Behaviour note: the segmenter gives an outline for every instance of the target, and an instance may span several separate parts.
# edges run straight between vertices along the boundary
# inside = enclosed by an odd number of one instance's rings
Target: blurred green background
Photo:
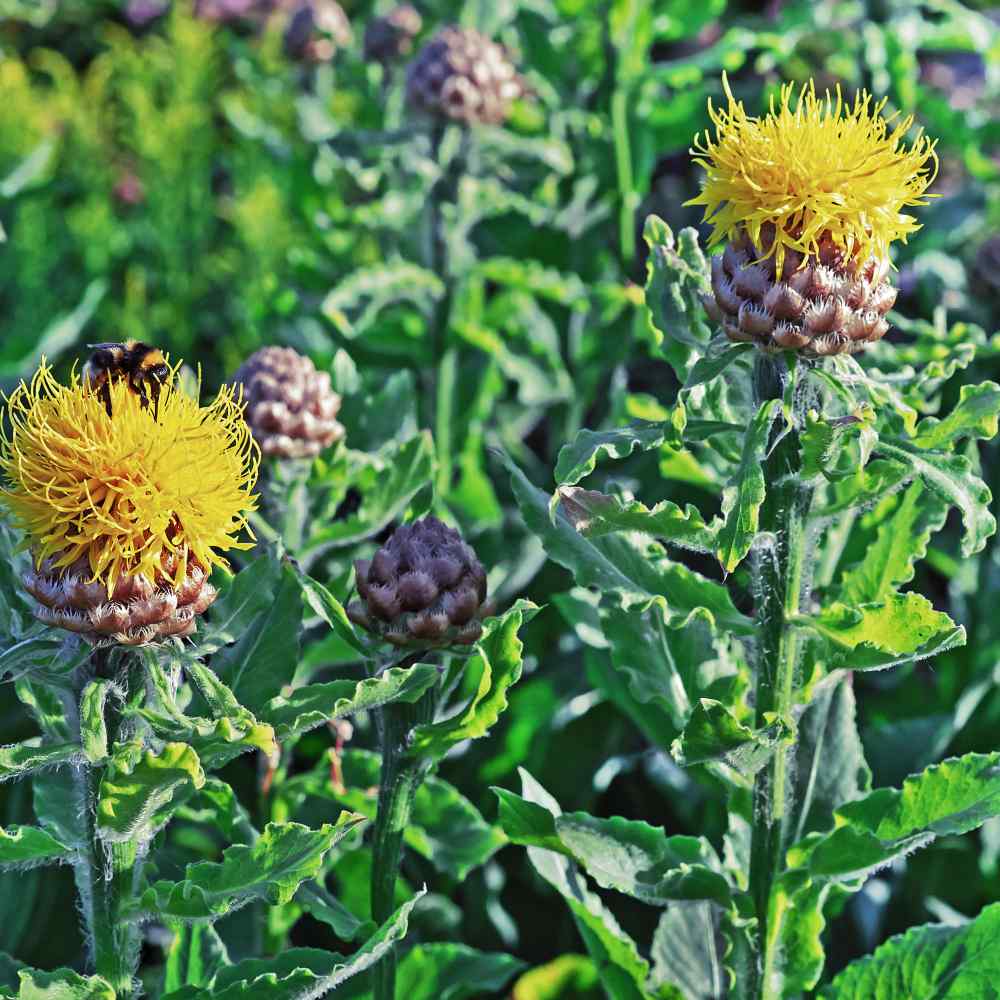
[[[558,614],[572,583],[526,536],[491,448],[504,448],[546,489],[557,450],[577,429],[644,415],[672,398],[677,383],[645,350],[643,219],[654,211],[676,230],[701,218],[682,204],[698,190],[687,146],[707,124],[706,99],[720,97],[722,70],[752,112],[787,79],[871,90],[937,138],[941,170],[920,232],[897,250],[898,316],[935,323],[945,335],[983,343],[976,373],[958,371],[953,383],[1000,375],[996,337],[1000,319],[1000,17],[990,4],[891,0],[745,3],[722,0],[426,0],[418,46],[451,21],[476,26],[504,43],[529,86],[505,127],[443,128],[405,108],[405,59],[383,65],[364,59],[365,24],[392,4],[343,2],[354,38],[317,62],[288,54],[286,15],[238,0],[193,5],[142,0],[0,0],[0,371],[0,388],[8,389],[47,356],[64,370],[85,357],[87,342],[139,337],[201,368],[207,388],[223,382],[250,353],[267,343],[292,345],[335,373],[351,447],[369,451],[426,426],[435,434],[437,491],[485,558],[502,567],[501,600],[521,592],[551,606],[530,628],[532,661],[496,737],[445,763],[444,774],[493,819],[489,784],[515,784],[517,765],[527,766],[567,808],[646,819],[675,832],[722,833],[702,774],[682,772],[648,742],[609,679],[606,654],[587,646]],[[1000,572],[995,544],[974,561],[963,560],[946,529],[914,586],[970,628],[971,644],[928,665],[857,680],[863,734],[877,784],[897,783],[911,770],[948,753],[996,748],[1000,729],[1000,623],[994,609]],[[1000,826],[994,821],[977,837],[941,841],[913,861],[878,876],[830,926],[831,971],[906,926],[955,911],[969,915],[1000,895]],[[441,933],[541,963],[582,949],[562,903],[532,876],[520,851],[508,849],[462,884],[436,886],[464,909],[439,913]],[[0,925],[0,947],[49,967],[78,952],[66,874],[45,873],[65,898],[33,874],[18,878],[20,917]],[[23,736],[20,706],[0,692],[4,744]],[[706,498],[696,477],[673,469],[671,499]],[[628,474],[663,491],[654,455],[630,465]],[[26,789],[10,789],[1,803],[7,817],[27,810]],[[996,496],[1000,464],[995,449],[981,455]],[[582,985],[522,996],[588,996]],[[650,915],[624,907],[623,926],[645,925]],[[302,749],[317,756],[330,742],[325,734]]]

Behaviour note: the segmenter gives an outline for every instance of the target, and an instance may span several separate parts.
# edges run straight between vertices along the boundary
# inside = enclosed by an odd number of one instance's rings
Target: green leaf
[[[996,522],[989,508],[993,497],[986,484],[973,473],[972,463],[965,456],[942,452],[922,451],[904,442],[893,444],[880,440],[879,451],[909,468],[910,475],[919,477],[926,487],[937,494],[946,502],[959,510],[963,523],[962,554],[967,557],[983,550],[987,539],[996,531]]]
[[[83,749],[78,745],[69,743],[51,745],[41,744],[37,738],[20,743],[0,747],[0,781],[23,777],[33,772],[68,764],[77,763],[84,759]]]
[[[539,261],[528,258],[517,258],[494,256],[481,261],[477,269],[477,275],[488,281],[527,292],[534,297],[546,299],[577,310],[586,310],[588,303],[587,287],[576,273],[564,274],[552,268],[546,268]]]
[[[421,891],[400,907],[356,953],[347,959],[335,954],[314,949],[288,949],[275,959],[250,959],[220,970],[212,990],[188,987],[163,996],[160,1000],[300,1000],[323,997],[352,977],[371,968],[406,934],[411,910],[425,893]]]
[[[904,594],[894,593],[884,600],[852,608],[838,601],[815,615],[797,615],[791,621],[808,627],[831,642],[836,663],[855,670],[879,669],[932,656],[965,643],[965,627],[956,626],[945,613],[936,611],[930,601],[913,591]]]
[[[960,391],[959,401],[945,418],[926,417],[918,423],[912,443],[921,449],[939,449],[949,447],[962,438],[991,439],[997,435],[1000,412],[1000,385],[989,381],[976,385],[962,385]]]
[[[366,645],[358,637],[342,605],[324,585],[302,572],[298,572],[297,577],[307,607],[314,611],[331,629],[337,636],[358,653],[366,655]]]
[[[226,946],[212,925],[197,923],[177,923],[172,927],[173,937],[167,950],[162,992],[169,992],[186,986],[209,987],[221,968],[230,964]]]
[[[97,833],[103,840],[124,841],[135,838],[147,842],[169,819],[175,809],[197,789],[205,784],[205,776],[195,751],[183,743],[166,743],[159,753],[144,748],[140,742],[116,745],[100,782],[97,805]]]
[[[672,745],[671,753],[680,765],[686,766],[713,761],[722,761],[746,776],[751,776],[767,763],[777,747],[791,739],[792,733],[787,723],[776,719],[760,730],[754,730],[740,722],[725,705],[715,699],[701,698],[695,706],[682,734]]]
[[[699,358],[691,368],[684,385],[685,390],[689,390],[697,386],[708,382],[717,377],[739,359],[746,356],[754,351],[754,345],[746,343],[726,343],[719,352]]]
[[[72,860],[73,851],[43,829],[29,826],[11,826],[6,828],[0,827],[0,866],[10,865],[27,868],[42,864],[63,863]]]
[[[376,323],[380,312],[387,307],[402,302],[409,302],[429,315],[434,304],[445,292],[444,282],[433,272],[402,260],[381,265],[367,265],[344,278],[326,295],[320,310],[344,337],[355,339],[377,329]]]
[[[627,458],[636,451],[648,451],[657,449],[666,442],[680,445],[680,433],[683,429],[683,419],[679,428],[668,421],[660,422],[639,422],[622,427],[599,431],[584,429],[578,431],[572,442],[563,446],[560,450],[554,474],[555,481],[562,485],[574,485],[594,471],[600,458],[605,457],[617,460]]]
[[[796,840],[813,831],[825,832],[833,827],[834,809],[858,798],[871,788],[871,773],[864,758],[864,751],[857,728],[852,675],[844,674],[833,678],[818,689],[798,722],[798,738],[795,754],[794,781],[797,824],[791,839]]]
[[[83,692],[80,705],[80,735],[84,754],[90,763],[99,763],[108,757],[108,734],[104,713],[105,703],[113,690],[110,680],[95,680],[88,683]]]
[[[676,988],[685,1000],[715,1000],[726,995],[728,986],[722,963],[725,946],[719,927],[720,910],[708,901],[671,902],[660,919],[653,938],[651,954],[653,961],[651,985],[658,989],[668,984]]]
[[[763,462],[769,443],[771,427],[781,407],[781,400],[770,400],[765,402],[747,427],[738,467],[722,492],[722,514],[724,522],[718,532],[716,546],[716,555],[725,572],[732,572],[747,555],[758,531],[760,509],[765,498],[766,489],[763,468]]]
[[[484,634],[464,669],[474,677],[477,672],[480,678],[477,690],[468,703],[451,718],[439,722],[417,725],[410,736],[409,751],[413,756],[442,757],[451,747],[465,740],[484,737],[507,707],[507,691],[521,677],[523,644],[518,635],[521,626],[532,619],[539,609],[531,602],[520,600],[501,616],[487,620],[484,624]]]
[[[971,754],[949,759],[905,780],[901,790],[885,788],[874,791],[835,810],[834,817],[836,829],[826,834],[812,834],[791,848],[788,856],[789,866],[805,868],[815,878],[853,880],[877,870],[893,860],[929,843],[939,836],[969,832],[1000,812],[1000,752],[987,755]]]
[[[897,586],[909,582],[914,577],[914,564],[925,557],[930,537],[943,526],[947,513],[947,505],[935,494],[928,491],[919,483],[914,483],[907,489],[895,510],[879,524],[874,541],[866,547],[863,559],[843,574],[841,586],[841,599],[847,603],[856,604],[880,601],[889,597]]]
[[[637,500],[623,501],[616,497],[580,488],[563,486],[558,491],[560,506],[577,531],[588,537],[597,537],[618,531],[638,531],[695,551],[712,552],[718,527],[706,525],[699,511],[689,503],[683,510],[671,501],[663,500],[650,509]]]
[[[37,970],[22,969],[19,973],[20,987],[16,1000],[115,1000],[115,993],[106,980],[98,976],[81,976],[67,969],[59,969],[53,972],[44,972]]]
[[[876,950],[874,954],[855,961],[842,971],[821,994],[822,1000],[895,1000],[902,997],[941,1000],[982,1000],[995,995],[1000,971],[1000,950],[996,947],[1000,934],[1000,903],[987,906],[972,922],[959,925],[923,925],[892,938]]]
[[[296,892],[293,898],[294,903],[310,916],[331,928],[339,940],[354,941],[366,927],[374,926],[364,924],[342,903],[332,895],[318,882],[304,882]]]
[[[497,795],[499,801],[498,818],[500,825],[511,842],[524,846],[542,848],[569,855],[556,831],[555,818],[549,809],[501,787],[494,787],[490,789]]]
[[[589,890],[573,861],[553,851],[529,847],[528,855],[537,873],[560,893],[570,909],[588,952],[599,970],[602,984],[611,1000],[654,1000],[646,988],[649,966],[639,953],[635,943],[619,926],[614,916],[604,905],[599,896]],[[555,816],[562,813],[557,803],[527,771],[520,769],[524,799],[545,809]]]
[[[427,664],[416,664],[411,667],[396,667],[388,669],[376,676],[359,681],[341,680],[308,685],[273,699],[260,714],[276,728],[279,740],[287,740],[327,722],[395,701],[413,703],[438,680],[438,668]]]
[[[316,831],[297,823],[270,823],[253,845],[234,845],[224,850],[222,862],[203,862],[187,866],[184,879],[178,882],[159,881],[149,886],[129,907],[132,917],[147,915],[183,920],[213,920],[232,912],[255,899],[262,899],[270,905],[285,904],[291,899],[302,882],[317,878],[321,871],[324,856],[361,822],[363,818],[343,813],[336,825],[325,824]]]

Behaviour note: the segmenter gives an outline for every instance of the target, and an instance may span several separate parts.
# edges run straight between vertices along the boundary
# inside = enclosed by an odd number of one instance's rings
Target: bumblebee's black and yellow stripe
[[[87,345],[94,351],[83,369],[83,380],[99,395],[105,406],[108,416],[112,416],[112,405],[110,385],[113,380],[125,381],[130,390],[138,395],[143,408],[148,408],[152,399],[154,419],[158,419],[159,400],[162,389],[170,380],[171,370],[162,351],[158,348],[135,340],[130,340],[123,343],[110,342]]]

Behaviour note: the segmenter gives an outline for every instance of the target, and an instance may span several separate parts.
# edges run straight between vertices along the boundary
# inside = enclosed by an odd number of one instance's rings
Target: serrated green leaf
[[[415,726],[410,736],[409,752],[415,756],[428,757],[441,756],[457,743],[485,736],[507,707],[507,691],[521,677],[523,644],[518,635],[519,629],[538,612],[537,606],[527,601],[520,600],[504,614],[484,622],[484,633],[465,669],[473,675],[478,672],[480,678],[478,688],[465,707],[447,720]]]
[[[592,473],[602,457],[618,460],[626,458],[635,452],[654,450],[669,442],[680,445],[680,433],[683,429],[683,419],[679,427],[668,421],[660,422],[639,422],[622,427],[599,431],[584,429],[578,431],[572,442],[563,446],[560,450],[554,474],[555,481],[561,485],[572,486]]]
[[[226,946],[212,925],[200,923],[178,923],[171,928],[173,937],[167,950],[163,982],[163,992],[169,992],[187,986],[206,987],[210,986],[219,970],[230,963]]]
[[[78,762],[85,758],[81,746],[71,743],[50,745],[42,744],[37,738],[20,743],[0,747],[0,781],[23,777],[33,772]]]
[[[983,550],[987,539],[996,531],[996,522],[990,510],[992,495],[986,484],[973,473],[972,463],[964,455],[920,450],[904,443],[890,444],[883,440],[879,445],[879,451],[910,469],[910,475],[918,477],[928,489],[936,493],[946,502],[960,511],[963,524],[962,553],[967,557]]]
[[[710,902],[694,901],[677,901],[669,905],[658,922],[651,949],[653,968],[650,983],[657,990],[668,984],[678,990],[682,1000],[717,1000],[727,994],[727,983],[722,961],[725,945],[719,927],[720,910]]]
[[[793,620],[796,624],[807,626],[832,643],[837,663],[855,670],[878,669],[926,658],[965,643],[965,627],[956,626],[945,613],[936,611],[930,601],[913,591],[904,594],[894,593],[882,601],[862,605],[853,608],[837,601],[815,615],[798,615]]]
[[[297,576],[307,606],[313,610],[341,639],[357,652],[363,655],[367,652],[365,645],[358,637],[342,605],[325,586],[304,573],[299,572]]]
[[[960,391],[959,401],[945,418],[926,417],[918,423],[912,444],[924,449],[937,449],[949,447],[959,440],[966,437],[984,440],[994,438],[998,432],[998,418],[1000,414],[1000,386],[993,382],[986,382],[976,385],[962,385]]]
[[[991,904],[969,923],[960,925],[924,925],[892,938],[876,950],[874,954],[855,961],[845,969],[821,993],[822,1000],[894,1000],[901,997],[940,1000],[982,1000],[995,995],[1000,969],[1000,950],[996,946],[1000,933],[1000,904]]]
[[[73,851],[42,828],[27,826],[11,826],[6,828],[0,827],[0,867],[6,865],[29,867],[36,865],[67,862],[72,859]]]
[[[98,976],[82,976],[68,969],[59,969],[53,972],[44,972],[32,969],[23,969],[19,972],[20,984],[17,1000],[115,1000],[115,993],[106,980]]]
[[[274,726],[281,741],[289,739],[327,722],[395,701],[413,703],[438,680],[438,668],[427,664],[416,664],[411,667],[396,667],[386,670],[377,676],[359,681],[343,680],[308,685],[273,699],[260,714]]]
[[[835,830],[826,834],[812,834],[791,848],[788,855],[789,866],[803,868],[815,878],[853,880],[879,869],[893,860],[929,843],[939,836],[969,832],[1000,812],[1000,752],[988,755],[970,754],[944,761],[906,779],[901,789],[879,789],[834,810]]]
[[[787,723],[778,719],[759,730],[754,730],[740,722],[725,705],[715,699],[701,698],[695,705],[680,737],[672,743],[671,752],[675,760],[683,766],[719,761],[727,764],[746,776],[751,776],[767,763],[777,747],[791,738],[791,730]]]
[[[109,680],[95,680],[88,683],[83,692],[80,704],[80,736],[84,754],[90,763],[98,763],[108,757],[108,735],[104,712],[105,704],[113,689]]]
[[[166,823],[177,806],[205,784],[205,776],[195,751],[189,746],[179,743],[166,743],[158,753],[144,748],[140,741],[116,746],[104,771],[99,788],[97,806],[97,832],[101,838],[109,841],[148,840]]]
[[[255,899],[260,899],[273,906],[287,903],[303,882],[317,878],[321,871],[324,856],[363,821],[363,817],[343,813],[335,825],[325,824],[316,830],[294,823],[270,823],[252,845],[234,845],[224,850],[222,862],[203,862],[187,866],[184,879],[177,882],[159,881],[149,886],[129,907],[132,917],[146,914],[182,920],[213,920],[232,912]]]
[[[710,526],[705,523],[699,511],[689,503],[683,510],[671,501],[663,500],[650,509],[638,500],[623,501],[616,497],[576,487],[563,487],[558,490],[560,506],[577,531],[588,537],[597,537],[618,531],[638,531],[688,549],[704,552],[712,552],[718,525]]]
[[[763,462],[769,443],[771,427],[781,408],[781,400],[769,400],[763,404],[747,427],[739,462],[722,495],[722,509],[723,525],[718,529],[715,553],[724,570],[731,573],[747,555],[758,531],[760,510],[765,498],[766,488],[763,470]]]

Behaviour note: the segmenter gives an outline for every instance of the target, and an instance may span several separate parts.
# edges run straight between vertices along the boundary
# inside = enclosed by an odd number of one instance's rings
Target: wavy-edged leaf
[[[727,707],[715,699],[701,698],[695,705],[682,733],[671,746],[671,752],[675,760],[683,766],[718,761],[727,764],[746,776],[752,776],[764,766],[779,746],[789,740],[792,734],[789,725],[778,718],[761,729],[755,730],[740,722]]]
[[[793,620],[796,624],[808,627],[829,641],[832,646],[836,664],[857,670],[880,669],[929,657],[965,643],[965,627],[955,625],[947,614],[935,610],[929,600],[917,593],[909,592],[904,594],[894,593],[882,601],[851,607],[837,601],[815,615],[797,615]]]
[[[116,994],[107,981],[100,976],[82,976],[68,969],[59,969],[52,972],[45,972],[33,969],[23,969],[19,971],[20,985],[16,1000],[115,1000]]]
[[[113,689],[110,680],[97,679],[88,683],[83,692],[80,703],[80,737],[85,757],[92,764],[105,760],[108,755],[108,735],[104,712],[106,702]]]
[[[159,752],[144,748],[140,742],[116,745],[100,781],[96,808],[98,836],[109,841],[123,841],[135,838],[145,842],[165,824],[178,806],[205,783],[205,776],[197,754],[190,746],[180,743],[166,743]]]
[[[765,498],[766,490],[763,465],[769,442],[771,427],[781,408],[781,400],[772,399],[764,403],[748,425],[737,467],[722,493],[722,523],[717,535],[715,554],[725,571],[732,572],[747,555],[758,531],[760,510]]]
[[[441,756],[457,743],[485,736],[507,707],[507,691],[521,677],[523,644],[518,635],[521,626],[532,619],[539,609],[529,601],[520,600],[504,614],[484,622],[484,632],[465,668],[473,677],[478,671],[479,679],[478,688],[466,705],[450,718],[437,722],[418,725],[413,729],[409,743],[409,753],[423,757]]]
[[[604,457],[616,460],[627,458],[635,452],[655,450],[665,443],[670,443],[680,447],[683,428],[683,411],[679,411],[680,425],[668,421],[658,422],[638,422],[622,427],[599,431],[581,428],[571,442],[560,449],[554,474],[555,482],[565,486],[572,486],[593,473],[599,460]]]
[[[0,747],[0,781],[20,778],[37,771],[74,763],[78,763],[84,759],[84,753],[80,745],[74,743],[54,744],[43,744],[37,738],[19,743]]]
[[[921,449],[938,449],[952,446],[959,440],[967,437],[984,440],[994,438],[998,432],[998,418],[1000,414],[1000,385],[989,381],[976,385],[961,385],[959,400],[944,418],[926,417],[918,423],[912,443]]]
[[[306,605],[311,609],[330,627],[333,632],[351,648],[362,655],[366,655],[366,646],[358,637],[353,626],[347,617],[344,607],[324,585],[302,572],[298,572],[297,576]]]
[[[678,990],[683,1000],[716,1000],[727,995],[728,985],[722,961],[726,946],[719,925],[720,910],[710,902],[698,901],[677,901],[670,904],[658,922],[652,944],[651,955],[653,962],[651,985],[658,989],[668,984]]]
[[[29,826],[11,826],[6,828],[0,827],[0,866],[32,867],[36,865],[71,862],[75,852],[42,828]]]
[[[222,968],[230,964],[226,945],[212,925],[203,923],[177,923],[171,927],[173,937],[166,951],[166,959],[163,982],[163,992],[166,993],[187,986],[208,987]]]
[[[320,875],[324,856],[362,821],[363,817],[343,813],[336,824],[325,824],[316,831],[297,823],[270,823],[253,845],[235,845],[224,850],[222,862],[204,862],[188,865],[184,879],[177,882],[159,881],[149,886],[129,907],[130,916],[154,915],[179,920],[213,920],[232,912],[255,899],[262,899],[272,906],[287,903],[302,883]]]
[[[946,760],[906,779],[901,789],[881,788],[838,808],[833,812],[836,829],[826,834],[811,834],[790,849],[788,857],[790,866],[805,869],[815,878],[851,880],[870,874],[893,860],[929,843],[939,836],[969,832],[1000,813],[1000,752],[986,755],[970,754]]]
[[[562,486],[558,491],[560,506],[576,529],[587,537],[599,537],[606,534],[623,531],[639,531],[685,548],[710,553],[714,548],[717,525],[707,526],[697,508],[689,504],[683,510],[670,500],[662,500],[651,509],[636,499],[624,501],[616,497],[578,487]]]
[[[553,268],[546,267],[535,259],[494,256],[482,260],[477,267],[477,274],[488,281],[525,291],[535,297],[545,299],[578,310],[586,310],[588,303],[587,287],[576,273],[561,273]]]
[[[308,685],[272,699],[260,715],[275,727],[280,740],[286,740],[330,721],[389,703],[398,701],[413,703],[438,680],[438,669],[429,664],[416,664],[410,667],[396,667],[388,669],[377,676],[359,681],[341,680]]]
[[[691,368],[684,385],[684,390],[689,390],[697,386],[710,381],[718,376],[738,360],[754,352],[754,345],[745,343],[731,343],[726,341],[718,353],[710,353],[698,359]]]
[[[986,907],[973,921],[958,925],[926,925],[915,927],[883,944],[872,954],[849,964],[820,995],[823,1000],[896,1000],[903,997],[932,1000],[983,1000],[995,996],[1000,975],[1000,902]]]

